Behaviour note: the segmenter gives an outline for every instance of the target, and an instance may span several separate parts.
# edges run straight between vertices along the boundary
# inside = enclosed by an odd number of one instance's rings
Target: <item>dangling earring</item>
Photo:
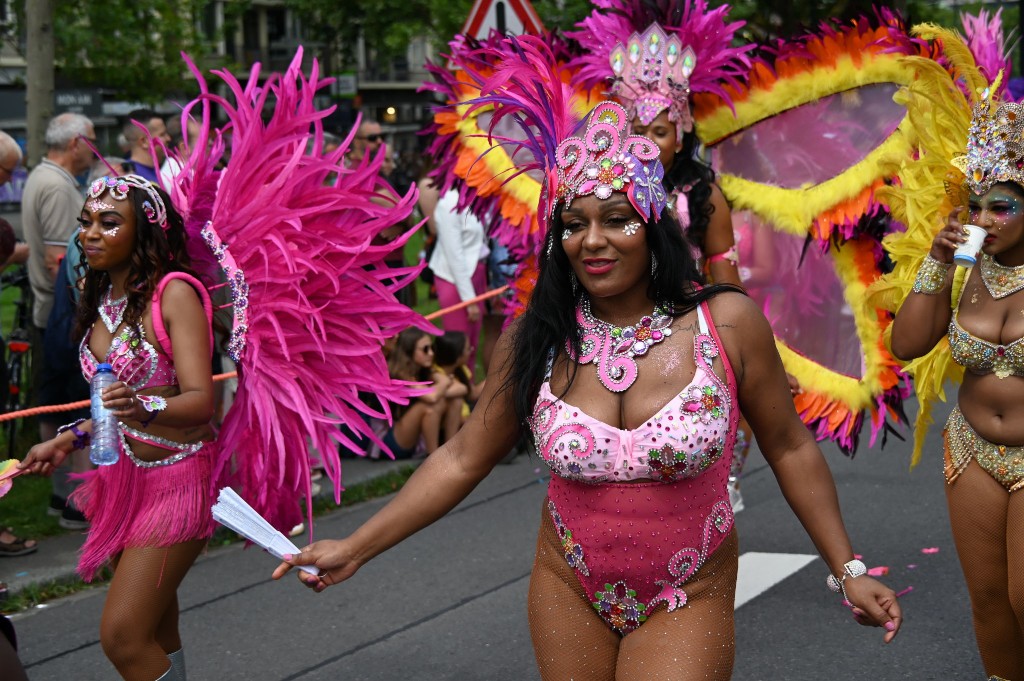
[[[574,271],[570,271],[570,279],[571,289],[574,297],[577,295],[579,286],[578,280],[576,276]]]
[[[651,277],[655,277],[657,273],[657,260],[655,255],[651,252]]]
[[[554,243],[554,233],[550,231],[549,236],[545,250],[545,257],[550,258],[552,254],[552,251]]]

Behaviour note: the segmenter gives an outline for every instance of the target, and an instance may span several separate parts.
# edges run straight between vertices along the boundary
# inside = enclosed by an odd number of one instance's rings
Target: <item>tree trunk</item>
[[[53,28],[54,0],[26,0],[26,10],[27,48],[26,91],[27,167],[34,167],[45,155],[44,138],[46,127],[53,114],[54,90],[54,37]]]

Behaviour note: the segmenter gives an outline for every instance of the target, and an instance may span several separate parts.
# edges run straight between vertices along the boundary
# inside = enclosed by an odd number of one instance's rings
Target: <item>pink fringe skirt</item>
[[[139,467],[123,452],[118,462],[80,476],[84,481],[70,497],[90,522],[87,539],[82,548],[77,570],[84,580],[91,581],[99,570],[112,558],[127,548],[166,547],[192,540],[210,538],[215,526],[211,510],[214,500],[211,471],[217,450],[216,442],[210,442],[194,454],[170,465],[153,467]]]

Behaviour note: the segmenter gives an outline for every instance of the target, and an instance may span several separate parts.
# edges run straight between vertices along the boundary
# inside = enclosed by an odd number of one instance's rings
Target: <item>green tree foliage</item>
[[[341,58],[341,64],[329,64],[329,68],[344,68],[353,66],[359,38],[364,41],[372,61],[386,63],[402,55],[413,38],[423,35],[436,43],[445,43],[460,30],[472,6],[472,0],[343,0],[340,4],[329,0],[285,0],[285,4],[297,14],[308,37],[323,46],[321,52],[326,58],[337,53]]]
[[[202,46],[194,28],[196,13],[203,3],[199,0],[105,0],[98,2],[57,0],[53,25],[55,38],[58,81],[79,86],[96,85],[115,90],[121,98],[152,103],[182,92],[183,85],[191,81],[183,77],[186,68],[180,55],[183,50],[194,57],[200,56]],[[22,0],[18,16],[24,17],[25,6]]]
[[[339,4],[330,0],[285,0],[285,4],[297,14],[309,38],[322,46],[321,54],[325,56],[336,54],[341,56],[341,64],[330,64],[330,68],[344,68],[353,66],[358,40],[362,37],[372,61],[386,63],[403,55],[412,38],[424,36],[437,46],[444,45],[461,31],[474,4],[473,0],[344,0]],[[548,28],[566,29],[587,15],[593,8],[589,0],[534,0],[534,7]]]
[[[586,17],[592,11],[593,6],[590,0],[534,0],[533,5],[538,15],[549,30],[558,29],[562,31],[573,29],[574,24]]]

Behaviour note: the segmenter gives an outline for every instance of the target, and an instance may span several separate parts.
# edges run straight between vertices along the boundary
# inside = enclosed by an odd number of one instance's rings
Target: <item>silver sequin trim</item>
[[[121,440],[124,451],[130,460],[137,466],[143,468],[154,468],[172,465],[194,454],[202,449],[206,443],[201,441],[189,444],[184,444],[148,434],[119,423]],[[155,461],[144,461],[137,458],[132,451],[126,436],[130,436],[144,442],[164,446],[178,452],[168,457]]]

